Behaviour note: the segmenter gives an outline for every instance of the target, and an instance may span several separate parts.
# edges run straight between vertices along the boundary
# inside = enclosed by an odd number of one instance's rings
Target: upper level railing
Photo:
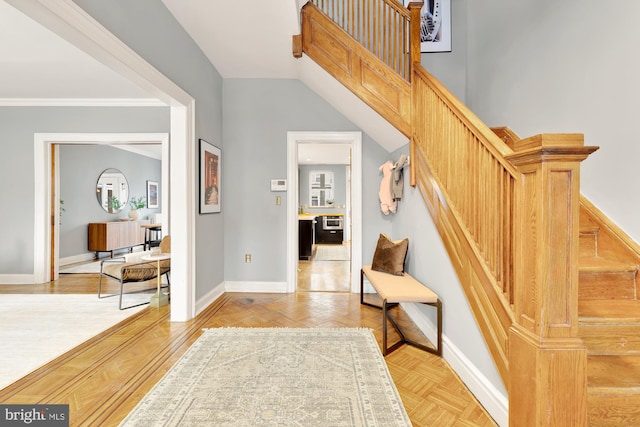
[[[311,0],[311,2],[363,46],[370,51],[402,77],[409,81],[411,75],[410,62],[410,16],[407,10],[396,0]]]

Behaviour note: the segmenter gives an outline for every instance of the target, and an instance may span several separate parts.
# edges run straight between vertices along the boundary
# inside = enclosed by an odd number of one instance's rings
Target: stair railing
[[[394,28],[395,15],[384,11],[398,9],[395,0],[312,0],[309,8],[303,8],[303,34],[293,39],[294,55],[300,56],[304,51],[384,117],[402,117],[392,123],[410,137],[411,184],[419,189],[447,250],[476,320],[509,393],[509,421],[512,426],[586,426],[586,350],[578,335],[578,292],[579,174],[581,161],[598,147],[584,147],[582,134],[542,134],[507,144],[422,67],[419,45],[421,2],[410,2],[408,15],[400,10],[402,24]],[[408,90],[389,89],[385,67],[391,67]],[[384,94],[394,94],[398,102],[384,102],[379,102]],[[403,52],[403,61],[387,60],[399,50]],[[390,104],[404,106],[395,108],[396,116],[388,113]],[[389,27],[401,33],[395,38],[391,37]],[[402,40],[400,48],[388,40]],[[403,115],[408,108],[409,118]]]
[[[578,335],[578,283],[579,179],[580,162],[598,147],[584,147],[582,134],[544,134],[513,142],[513,149],[508,146],[419,64],[414,63],[412,79],[411,155],[413,159],[412,184],[417,185],[438,228],[492,356],[508,390],[517,391],[509,395],[510,425],[553,426],[561,425],[586,426],[586,350]]]
[[[396,0],[310,0],[313,4],[330,18],[354,39],[371,52],[406,80],[410,80],[410,53],[409,12]]]

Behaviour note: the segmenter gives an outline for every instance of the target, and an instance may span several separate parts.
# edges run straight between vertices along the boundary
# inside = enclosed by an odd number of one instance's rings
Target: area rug
[[[140,306],[125,310],[118,310],[118,297],[98,299],[97,295],[41,294],[0,294],[0,390],[43,365],[51,361],[80,344],[141,310],[147,306]],[[128,301],[150,299],[150,294],[126,295]]]
[[[349,251],[347,247],[342,245],[316,245],[316,252],[313,258],[314,261],[348,261],[350,257]]]
[[[378,426],[383,427],[412,426],[371,330],[358,328],[322,329],[288,328],[218,328],[205,330],[203,334],[123,421],[120,426],[308,426],[329,427]]]

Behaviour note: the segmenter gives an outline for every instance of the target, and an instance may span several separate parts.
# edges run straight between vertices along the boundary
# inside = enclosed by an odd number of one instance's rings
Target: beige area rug
[[[314,261],[348,261],[350,257],[349,251],[347,247],[343,245],[339,245],[316,245],[316,252],[313,258]]]
[[[40,294],[0,294],[0,390],[94,336],[134,314],[148,306],[142,306],[120,311],[117,297],[98,299],[96,295]],[[127,302],[148,300],[151,294],[134,294],[126,296]]]
[[[205,330],[203,334],[125,419],[120,426],[300,426],[337,427],[370,426],[390,427],[412,426],[371,330],[356,328],[325,329],[285,328],[220,328]]]

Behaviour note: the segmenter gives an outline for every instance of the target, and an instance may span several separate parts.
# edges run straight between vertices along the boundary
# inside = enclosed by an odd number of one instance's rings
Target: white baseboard
[[[2,274],[0,277],[0,284],[35,284],[35,278],[34,274]]]
[[[208,293],[197,301],[196,302],[196,316],[198,315],[214,302],[220,297],[224,294],[225,290],[224,282],[222,282],[213,289]]]
[[[287,289],[286,282],[235,282],[223,282],[218,285],[207,294],[196,302],[196,315],[198,315],[219,298],[226,292],[240,292],[273,293],[286,293]]]
[[[267,293],[287,293],[287,282],[251,282],[229,281],[225,281],[225,290],[228,292],[244,292]]]
[[[59,259],[59,266],[63,266],[71,264],[85,262],[90,261],[95,259],[95,254],[93,253],[83,253],[85,254],[81,254],[62,258]]]
[[[452,343],[443,334],[442,341],[443,349],[442,356],[461,379],[498,425],[502,427],[508,426],[508,398],[499,392],[487,379],[477,367]],[[436,343],[437,329],[435,324],[421,311],[416,306],[416,304],[404,304],[403,302],[402,307],[420,330],[432,343]]]

